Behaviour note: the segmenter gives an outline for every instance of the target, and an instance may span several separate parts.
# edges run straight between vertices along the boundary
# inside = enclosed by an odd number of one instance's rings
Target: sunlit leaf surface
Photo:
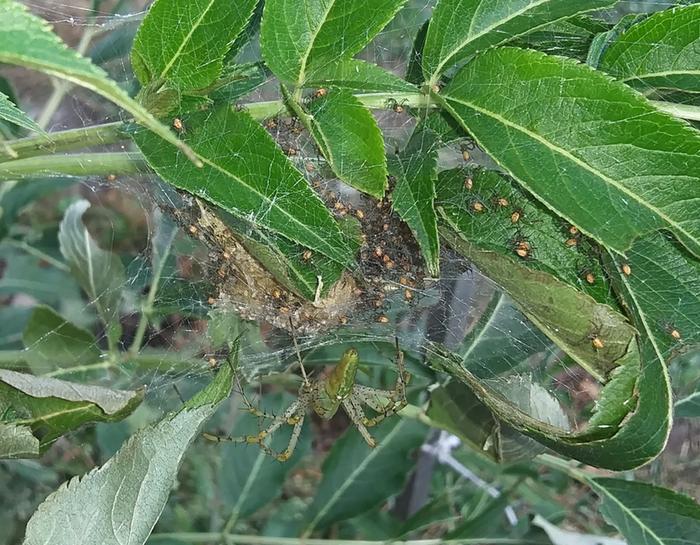
[[[423,54],[423,70],[426,78],[435,84],[446,70],[478,52],[502,43],[522,34],[528,33],[539,27],[575,14],[611,6],[616,2],[612,0],[585,0],[573,2],[569,0],[441,0],[435,10],[430,23]]]
[[[700,535],[700,506],[690,497],[646,483],[608,478],[589,479],[594,491],[602,498],[601,514],[621,532],[629,544],[652,545],[695,545]]]
[[[349,59],[366,46],[372,39],[394,16],[406,0],[374,0],[370,3],[362,1],[354,2],[343,0],[270,0],[265,3],[261,32],[262,56],[274,74],[285,82],[299,86],[303,85],[316,67],[322,68],[343,59]]]
[[[700,34],[697,29],[700,24],[700,4],[683,7],[676,7],[654,14],[634,25],[625,32],[606,49],[598,67],[628,84],[641,89],[656,88],[679,90],[700,93]]]
[[[635,238],[660,228],[670,229],[693,254],[700,255],[700,217],[696,212],[696,202],[700,197],[700,135],[685,123],[659,112],[629,88],[570,60],[514,48],[500,48],[484,53],[464,67],[440,95],[447,109],[494,159],[540,201],[600,243],[619,252],[627,250]]]
[[[257,0],[238,0],[234,2],[227,0],[157,0],[151,6],[135,38],[131,54],[133,69],[142,86],[155,81],[183,90],[204,88],[213,82],[221,72],[224,58],[231,43],[243,29],[253,13]]]
[[[176,148],[164,145],[150,133],[143,131],[135,135],[135,139],[150,164],[164,180],[236,215],[280,234],[301,245],[321,253],[342,264],[352,262],[352,252],[339,227],[302,175],[289,161],[265,130],[246,113],[224,106],[212,112],[203,112],[183,117],[185,132],[183,137],[205,165],[201,170],[183,159]]]
[[[140,403],[143,397],[143,391],[125,391],[64,381],[52,378],[40,377],[8,370],[0,370],[0,412],[3,416],[3,424],[25,427],[31,430],[40,442],[40,447],[44,449],[63,434],[88,422],[107,421],[117,421],[129,415]]]

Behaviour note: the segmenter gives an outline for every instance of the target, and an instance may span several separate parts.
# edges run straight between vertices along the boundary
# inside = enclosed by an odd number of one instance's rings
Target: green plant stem
[[[98,153],[86,153],[66,155],[47,155],[14,160],[0,163],[0,181],[18,180],[40,176],[86,176],[95,175],[106,176],[111,174],[116,175],[136,174],[149,171],[148,166],[141,153],[124,152],[120,153],[102,152]]]
[[[18,159],[90,147],[115,143],[129,138],[125,130],[127,123],[121,122],[114,122],[84,128],[72,129],[50,133],[48,136],[40,135],[3,142],[7,147],[17,154]],[[385,109],[389,100],[393,99],[412,108],[438,107],[436,103],[419,92],[398,95],[386,93],[372,93],[355,95],[369,109]],[[253,118],[260,121],[272,117],[289,113],[283,101],[268,101],[241,105]],[[659,101],[651,101],[657,108],[674,116],[690,120],[700,120],[700,107]]]
[[[16,154],[18,159],[59,152],[80,149],[88,147],[115,143],[128,138],[128,134],[125,130],[127,123],[121,122],[116,122],[88,127],[50,133],[47,135],[40,135],[4,142]],[[425,96],[417,92],[404,94],[374,93],[357,95],[358,99],[366,106],[373,109],[385,109],[389,100],[393,99],[410,107],[418,108],[425,107],[428,103]],[[237,107],[245,109],[254,119],[261,121],[268,118],[283,115],[289,115],[287,107],[282,100],[270,101],[243,104]]]
[[[12,180],[41,175],[106,176],[111,174],[118,175],[133,174],[148,171],[145,160],[139,152],[105,153],[88,153],[68,155],[42,155],[47,152],[53,153],[118,142],[128,137],[125,131],[126,123],[117,122],[80,129],[73,129],[50,134],[49,139],[42,135],[5,142],[9,148],[20,158],[0,163],[0,181]],[[411,108],[440,107],[431,98],[417,92],[400,94],[379,93],[361,94],[355,96],[369,109],[385,109],[390,98]],[[245,109],[256,121],[290,113],[282,100],[245,104],[238,107]],[[660,110],[680,118],[700,121],[700,107],[657,101],[651,103]]]
[[[137,356],[143,342],[145,332],[153,312],[155,299],[158,291],[162,273],[165,262],[170,251],[170,244],[157,266],[157,269],[153,271],[153,276],[149,290],[146,299],[143,304],[140,319],[134,337],[132,344],[128,350],[128,354],[132,357]]]
[[[98,145],[111,144],[129,138],[125,131],[126,124],[122,122],[113,122],[98,125],[55,132],[44,135],[38,135],[5,142],[12,151],[17,154],[17,158],[25,158],[66,151],[70,151]]]
[[[431,539],[400,541],[340,540],[334,539],[290,538],[231,534],[226,534],[225,537],[228,542],[244,545],[440,545],[444,544],[481,545],[486,542],[495,545],[538,545],[531,540],[512,539],[508,538],[470,538],[449,540],[439,539]],[[192,544],[207,543],[213,542],[222,537],[222,533],[194,533],[181,532],[177,533],[152,534],[147,543],[156,543],[162,540],[178,540]]]
[[[428,416],[424,410],[419,407],[414,405],[408,404],[402,410],[397,413],[403,417],[412,419],[420,422],[434,428],[440,429],[441,427],[438,423],[434,421]]]
[[[558,471],[564,472],[572,478],[584,484],[587,484],[590,477],[587,473],[579,468],[580,464],[576,462],[562,459],[547,453],[543,453],[536,457],[537,461],[542,464]]]

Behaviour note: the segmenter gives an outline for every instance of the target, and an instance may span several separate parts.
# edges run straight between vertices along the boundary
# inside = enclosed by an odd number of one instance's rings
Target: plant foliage
[[[239,316],[318,336],[308,363],[335,361],[340,350],[319,333],[373,306],[387,310],[374,321],[410,330],[410,317],[384,302],[395,292],[412,301],[416,276],[429,295],[458,254],[496,285],[458,341],[424,342],[406,358],[417,381],[410,406],[378,428],[379,445],[372,451],[353,429],[333,443],[304,506],[287,502],[266,520],[270,535],[326,536],[360,526],[362,538],[389,539],[431,526],[454,538],[549,538],[553,544],[576,538],[544,521],[506,532],[492,523],[527,477],[496,465],[545,451],[611,471],[633,470],[654,460],[666,447],[673,423],[673,387],[684,396],[675,406],[676,417],[698,417],[698,390],[670,382],[669,364],[697,359],[700,325],[700,4],[674,6],[650,15],[609,19],[615,0],[439,0],[417,31],[404,77],[358,57],[411,8],[406,0],[156,0],[129,36],[135,91],[131,96],[104,69],[64,44],[44,21],[15,0],[1,0],[0,62],[38,71],[95,92],[123,110],[126,121],[46,134],[12,95],[0,91],[0,160],[1,258],[0,296],[19,286],[38,303],[16,323],[0,323],[0,337],[23,341],[0,359],[0,458],[38,458],[63,435],[93,421],[121,425],[143,400],[144,391],[91,385],[107,369],[127,376],[144,366],[157,375],[165,369],[190,371],[205,352],[215,367],[222,346],[186,345],[177,357],[151,350],[148,334],[166,318],[165,292],[188,319],[201,319],[205,312],[178,304],[189,283],[177,281],[171,252],[177,234],[162,216],[135,286],[128,286],[131,270],[87,225],[94,210],[85,198],[64,206],[53,249],[33,248],[16,228],[22,209],[55,189],[62,174],[127,175],[156,174],[164,183],[148,195],[205,246],[218,280],[190,298],[211,303],[215,290],[230,297]],[[136,432],[104,465],[65,483],[41,504],[27,525],[24,544],[145,543],[163,511],[189,447],[195,460],[205,455],[191,444],[230,394],[235,373],[264,374],[264,365],[253,371],[256,354],[238,355],[239,345],[263,346],[265,333],[244,329],[241,319],[209,315],[211,327],[240,334],[212,382],[174,413]],[[635,481],[598,477],[543,453],[537,460],[582,482],[601,498],[601,514],[630,543],[700,543],[700,508],[695,501],[670,490]],[[398,526],[376,508],[419,481],[422,456],[433,447],[425,423],[452,433],[471,447],[469,459],[499,476],[504,490],[463,497],[447,491]],[[198,485],[219,474],[229,518],[210,521],[220,539],[281,496],[281,483],[309,449],[308,429],[298,456],[283,470],[258,451],[246,458],[230,445],[222,450],[241,463],[232,473],[197,463],[193,473]],[[549,358],[552,369],[578,365],[596,384],[596,401],[574,426],[557,396],[535,381],[535,360]],[[367,344],[367,363],[381,369],[393,333],[377,333],[360,317],[356,338]],[[388,135],[377,111],[407,116],[410,133],[403,139]],[[71,150],[130,140],[137,151],[62,154]],[[57,268],[49,282],[23,278],[22,267],[39,269],[36,258]],[[278,100],[260,102],[254,94],[273,77]],[[452,468],[465,466],[442,450],[434,458]],[[470,505],[465,520],[451,520],[453,505]],[[82,314],[60,300],[85,295]],[[139,316],[129,336],[124,315]],[[104,42],[92,59],[109,59]],[[459,147],[461,164],[444,160]],[[265,440],[248,430],[247,444]]]

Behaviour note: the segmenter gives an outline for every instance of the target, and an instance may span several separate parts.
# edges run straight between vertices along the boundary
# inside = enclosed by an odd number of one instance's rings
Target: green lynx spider
[[[394,389],[384,390],[361,385],[355,383],[359,360],[358,351],[354,347],[345,351],[338,364],[314,379],[309,380],[299,357],[303,378],[303,382],[298,392],[298,398],[283,412],[278,416],[270,415],[258,410],[246,401],[247,409],[256,416],[273,420],[268,427],[257,434],[240,437],[221,437],[205,433],[207,439],[215,441],[226,441],[258,445],[264,452],[282,462],[289,460],[293,453],[300,435],[306,413],[312,408],[322,419],[331,419],[341,406],[370,447],[375,447],[377,443],[367,429],[376,425],[386,418],[398,412],[406,406],[405,388],[410,376],[405,369],[403,352],[399,348],[397,339],[395,362],[398,368],[397,377]],[[264,441],[285,424],[293,426],[292,434],[286,449],[280,453],[275,453]],[[362,404],[369,406],[377,415],[370,418],[365,415]]]

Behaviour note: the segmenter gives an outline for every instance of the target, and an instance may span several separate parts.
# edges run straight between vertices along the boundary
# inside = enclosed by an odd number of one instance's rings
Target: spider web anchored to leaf
[[[430,279],[410,230],[391,211],[391,202],[368,198],[336,180],[306,131],[283,116],[265,121],[264,127],[340,221],[352,217],[365,236],[358,253],[361,282],[347,276],[353,287],[329,305],[333,312],[319,321],[286,295],[285,288],[260,277],[260,264],[249,256],[250,246],[234,240],[230,247],[214,242],[217,225],[199,201],[175,190],[151,174],[84,180],[50,180],[25,202],[11,239],[0,244],[3,269],[0,281],[0,296],[5,302],[0,338],[3,348],[25,348],[31,369],[40,374],[127,389],[145,385],[151,412],[171,410],[212,376],[212,370],[226,361],[229,341],[242,334],[241,370],[253,398],[283,390],[296,391],[294,347],[287,324],[291,318],[306,367],[314,373],[337,361],[347,346],[357,346],[369,379],[383,386],[392,382],[393,341],[397,336],[412,376],[412,403],[425,403],[427,391],[448,381],[425,365],[436,342],[459,354],[465,367],[495,390],[516,401],[525,412],[559,427],[577,429],[589,420],[602,384],[558,347],[530,321],[499,285],[445,245],[440,256],[440,280]],[[131,41],[147,7],[143,2],[104,2],[96,12],[89,3],[26,2],[29,7],[46,18],[69,43],[78,43],[85,32],[95,33],[84,52],[127,89],[136,85],[127,57]],[[91,203],[82,218],[97,246],[108,255],[117,256],[123,267],[122,280],[90,295],[76,280],[55,242],[57,227],[71,204],[81,197]],[[403,76],[415,36],[431,12],[432,2],[412,1],[358,57]],[[80,89],[66,93],[47,127],[51,131],[121,120],[121,114]],[[84,331],[79,370],[53,361],[56,346],[73,343],[78,335],[64,324],[46,320],[35,327],[36,335],[23,335],[35,304],[51,305],[64,319]],[[415,126],[415,118],[400,104],[390,104],[374,112],[389,154],[405,148]],[[439,149],[439,170],[463,169],[462,180],[470,179],[473,165],[494,166],[487,156],[465,139]],[[45,80],[31,79],[24,73],[10,74],[27,111],[39,115],[52,92]],[[518,209],[498,210],[498,203],[484,202],[490,213],[501,214],[514,260],[538,256],[538,244],[531,239],[525,247],[513,215]],[[110,332],[98,315],[101,302],[117,298],[119,328],[112,352],[126,355],[116,359],[106,356]],[[536,443],[513,436],[504,438],[511,457],[526,456],[538,452]],[[239,102],[279,99],[277,84],[271,77]],[[680,307],[658,318],[672,333],[682,322],[700,328]],[[234,396],[231,413],[215,424],[228,434],[242,401]],[[663,9],[669,2],[620,2],[621,11],[640,11],[652,4]],[[601,333],[599,324],[591,324],[589,335],[581,335],[580,344],[588,346]],[[260,59],[255,44],[240,52],[240,63]],[[244,219],[254,225],[271,213],[273,204]],[[561,54],[562,35],[551,33],[551,54]],[[3,186],[2,199],[17,198],[18,187]],[[300,248],[295,258],[303,262],[318,259]],[[583,287],[592,271],[581,270],[577,279]],[[127,143],[105,145],[106,150],[123,151]],[[620,12],[601,14],[608,22],[618,19]],[[251,231],[251,241],[261,244],[260,233]],[[465,201],[476,218],[482,211]],[[275,399],[272,403],[277,412],[283,404]],[[144,306],[148,312],[148,323],[142,320]],[[544,236],[534,225],[535,237]]]
[[[379,285],[358,288],[359,305],[349,306],[347,315],[340,315],[338,324],[329,324],[298,339],[310,360],[319,364],[333,362],[342,345],[355,342],[375,347],[387,345],[396,334],[407,350],[424,351],[426,341],[440,342],[457,351],[466,350],[465,358],[480,377],[493,378],[514,374],[532,377],[552,391],[584,405],[595,397],[595,381],[571,362],[519,312],[517,308],[501,290],[466,262],[444,250],[441,281],[427,283],[409,232],[387,209],[375,211],[375,203],[333,180],[309,137],[282,119],[267,128],[283,150],[295,150],[292,159],[340,216],[361,214],[375,228],[361,252],[363,274]],[[173,381],[209,373],[205,363],[221,361],[227,340],[243,329],[248,330],[242,359],[249,379],[284,369],[289,362],[291,347],[287,333],[266,330],[238,318],[227,301],[211,303],[217,297],[216,272],[221,256],[197,236],[196,227],[179,217],[183,233],[176,234],[160,278],[153,319],[146,332],[143,355],[158,348],[158,354],[151,362],[149,391],[168,390]],[[182,197],[150,176],[94,181],[82,184],[78,190],[95,204],[86,221],[103,249],[122,255],[127,263],[120,315],[124,329],[122,345],[138,330],[140,301],[148,291],[153,273],[152,252],[156,222],[167,223],[167,213],[184,209]],[[116,14],[109,5],[95,12],[88,6],[32,2],[27,5],[48,19],[66,39],[75,41],[87,30],[97,33],[86,54],[105,66],[115,79],[129,85],[133,78],[125,53],[147,6],[137,3],[120,2]],[[359,57],[400,74],[404,73],[416,30],[430,14],[430,2],[411,2]],[[118,119],[118,113],[106,111],[87,92],[69,93],[49,127],[54,130]],[[416,123],[410,115],[387,108],[375,113],[389,149],[404,147]],[[466,161],[458,144],[440,151],[440,169],[466,166],[476,161],[490,166],[489,160],[476,149]],[[274,322],[272,312],[280,313],[277,323],[288,320],[285,306],[282,302],[264,309],[244,309],[243,318],[257,317],[262,322]],[[72,316],[79,316],[78,325],[93,327],[95,300],[85,305],[73,300]],[[276,86],[271,79],[256,90],[249,100],[277,98]],[[117,370],[124,380],[143,380],[138,371],[129,368]],[[276,296],[274,290],[245,302],[251,306]],[[645,9],[644,2],[622,2],[622,9]],[[481,336],[477,344],[463,344],[476,327]],[[153,219],[154,203],[166,210],[166,218]],[[256,58],[255,47],[242,52],[241,61]],[[380,349],[372,362],[380,364],[389,352]],[[486,311],[491,317],[486,329],[477,328]],[[28,261],[29,256],[16,246],[11,254]],[[491,357],[477,357],[480,350],[491,353]],[[390,225],[386,237],[380,230]],[[224,274],[238,274],[234,267]],[[113,375],[101,379],[111,383]],[[6,274],[5,285],[12,285]],[[204,364],[193,364],[200,357]]]

